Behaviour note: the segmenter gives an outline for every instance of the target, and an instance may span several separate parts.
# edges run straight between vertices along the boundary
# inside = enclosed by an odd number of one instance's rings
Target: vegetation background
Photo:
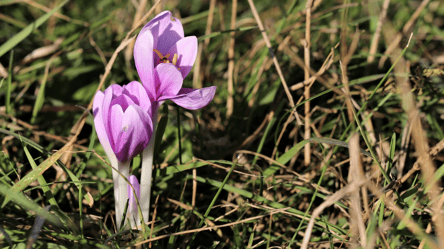
[[[2,149],[0,159],[0,248],[125,248],[129,246],[155,248],[444,248],[443,193],[442,189],[444,134],[444,3],[438,0],[306,1],[198,0],[182,1],[112,0],[88,1],[0,0],[0,137]],[[125,84],[138,78],[132,55],[134,38],[145,23],[163,10],[169,10],[183,23],[186,36],[195,35],[199,40],[198,59],[183,86],[197,88],[214,85],[218,88],[214,99],[206,108],[191,112],[166,101],[160,110],[156,147],[151,213],[146,233],[125,229],[116,232],[111,173],[105,154],[95,135],[92,116],[87,110],[98,87],[102,90],[111,84]],[[140,158],[134,158],[131,172],[139,177]]]

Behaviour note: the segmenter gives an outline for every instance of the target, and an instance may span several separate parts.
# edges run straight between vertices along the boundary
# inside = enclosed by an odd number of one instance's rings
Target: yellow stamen
[[[171,63],[168,59],[168,57],[171,55],[169,54],[168,54],[164,56],[161,53],[161,52],[156,49],[153,49],[153,51],[157,54],[160,59],[160,62],[163,63]],[[172,61],[172,63],[175,67],[178,59],[178,55],[176,54],[174,54]],[[177,69],[180,70],[180,68]]]
[[[168,54],[164,56],[156,49],[153,49],[153,50],[159,57],[161,62],[164,63],[170,63],[170,61],[168,60],[168,56],[169,58],[170,54]]]
[[[175,53],[172,60],[173,65],[176,65],[178,57],[177,53],[176,55]]]

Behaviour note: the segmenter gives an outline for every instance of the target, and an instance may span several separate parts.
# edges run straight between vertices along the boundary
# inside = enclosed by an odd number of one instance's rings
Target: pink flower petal
[[[111,158],[113,154],[114,155],[105,127],[103,117],[103,111],[102,107],[104,98],[104,93],[100,91],[98,91],[95,95],[93,104],[94,124],[99,140],[103,147],[108,157],[109,158]]]
[[[130,96],[123,94],[118,96],[117,96],[111,101],[110,106],[117,105],[121,106],[122,110],[124,111],[131,105],[135,105],[136,103]]]
[[[213,86],[200,89],[196,89],[182,88],[179,93],[175,96],[165,96],[161,99],[170,99],[178,105],[190,110],[196,110],[201,108],[207,105],[214,97],[216,89],[216,86]]]
[[[122,88],[124,88],[123,93],[124,94],[128,96],[139,106],[151,116],[152,109],[151,108],[152,105],[148,95],[141,83],[140,83],[136,81],[132,81],[127,85]]]
[[[152,34],[150,30],[144,28],[139,34],[136,40],[134,48],[134,57],[136,68],[142,83],[151,98],[155,98],[155,90],[153,82],[154,82],[154,57],[153,59],[154,51],[153,53],[154,45],[154,39]]]
[[[122,131],[122,120],[124,112],[123,111],[122,107],[118,105],[115,105],[111,106],[110,111],[108,118],[108,135],[109,133],[110,142],[115,154],[117,154],[118,147],[119,145],[120,135]]]
[[[155,68],[156,74],[155,73],[156,81],[156,88],[157,98],[166,95],[175,95],[179,92],[181,88],[183,83],[183,79],[181,74],[175,66],[170,63],[161,63]]]
[[[148,144],[152,135],[153,126],[151,118],[148,114],[138,106],[134,105],[130,105],[125,111],[122,118],[120,132],[118,138],[114,147],[113,148],[117,158],[120,162],[125,162],[131,159],[135,156],[141,153]],[[115,119],[112,121],[118,123]]]
[[[161,55],[166,55],[168,51],[176,42],[184,37],[184,33],[182,25],[179,19],[172,17],[171,11],[164,11],[151,20],[149,23],[144,26],[141,32],[145,30],[151,30],[154,40],[153,47],[158,50],[163,54]],[[156,54],[156,61],[160,60],[159,59]]]
[[[94,97],[93,105],[93,109],[92,107],[94,118],[100,112],[101,114],[102,110],[102,105],[104,97],[104,93],[101,91],[97,91]]]
[[[167,54],[170,54],[169,60],[172,61],[174,54],[178,54],[178,59],[176,65],[180,70],[182,74],[183,78],[185,78],[191,70],[196,59],[197,54],[198,50],[198,44],[197,39],[194,35],[189,37],[186,37],[180,40],[175,44],[171,47]]]
[[[104,91],[108,91],[112,90],[113,94],[117,96],[122,94],[123,90],[122,86],[121,86],[117,84],[112,84]]]
[[[105,90],[102,105],[103,112],[102,113],[102,117],[105,129],[106,132],[109,139],[110,139],[112,138],[110,129],[109,124],[109,114],[111,101],[116,97],[115,93],[121,93],[121,88],[120,86],[116,84],[112,84]],[[110,143],[112,147],[111,139],[110,142]]]

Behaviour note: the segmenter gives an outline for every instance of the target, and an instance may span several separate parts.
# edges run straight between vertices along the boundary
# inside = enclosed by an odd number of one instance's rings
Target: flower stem
[[[127,182],[125,178],[129,178],[130,161],[122,163],[123,162],[118,162],[118,168],[119,172],[125,177],[123,177],[117,173],[118,177],[118,194],[116,212],[116,219],[118,229],[120,229],[120,224],[123,217],[125,220],[124,224],[126,224],[126,217],[124,217],[125,206],[128,199],[128,193],[127,186],[128,186]]]
[[[157,108],[152,115],[153,119],[153,132],[149,143],[142,153],[142,164],[140,184],[140,204],[142,212],[143,217],[145,222],[149,222],[149,213],[150,205],[152,172],[153,162],[154,147],[156,126],[157,122]]]
[[[179,161],[181,165],[182,163],[182,154],[181,137],[181,132],[180,127],[181,129],[180,112],[180,107],[178,106],[176,106],[177,116],[177,129],[178,135],[179,151]]]
[[[119,210],[118,200],[119,192],[118,193],[119,180],[120,176],[118,172],[119,168],[119,164],[120,164],[117,159],[113,152],[109,152],[111,149],[107,150],[105,150],[111,165],[114,169],[111,169],[112,173],[114,189],[115,205],[116,223],[119,230],[120,226],[120,221],[122,216]]]

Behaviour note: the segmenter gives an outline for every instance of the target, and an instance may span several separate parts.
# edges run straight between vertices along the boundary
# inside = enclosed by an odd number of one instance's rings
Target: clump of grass
[[[381,2],[281,1],[90,1],[67,2],[0,1],[2,27],[0,31],[0,135],[2,150],[0,157],[0,243],[1,247],[117,248],[130,246],[149,248],[380,248],[441,248],[444,244],[443,199],[441,181],[444,172],[442,152],[444,147],[443,56],[443,4],[438,1],[385,1]],[[135,35],[150,18],[167,8],[184,23],[185,35],[196,35],[199,41],[198,59],[183,86],[197,88],[213,85],[218,87],[215,99],[209,106],[198,111],[184,110],[167,101],[160,110],[156,136],[151,208],[152,222],[140,229],[117,229],[115,217],[111,168],[96,137],[89,105],[95,92],[111,84],[125,84],[138,78],[131,53]],[[132,175],[140,175],[140,157],[132,160]]]

